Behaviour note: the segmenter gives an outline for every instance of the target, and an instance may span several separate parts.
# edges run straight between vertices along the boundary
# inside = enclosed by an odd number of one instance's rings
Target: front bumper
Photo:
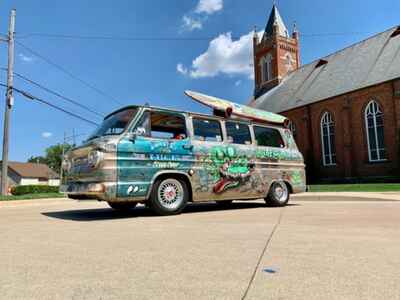
[[[60,185],[60,192],[65,193],[69,195],[75,196],[79,195],[88,196],[88,198],[93,198],[106,201],[114,199],[116,194],[116,183],[103,183],[105,182],[97,183],[70,182]]]

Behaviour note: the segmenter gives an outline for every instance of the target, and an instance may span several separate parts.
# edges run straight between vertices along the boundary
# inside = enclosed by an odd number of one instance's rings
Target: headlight
[[[100,162],[102,161],[103,157],[103,153],[99,151],[95,150],[96,151],[91,151],[88,155],[88,164],[92,167],[97,167]]]

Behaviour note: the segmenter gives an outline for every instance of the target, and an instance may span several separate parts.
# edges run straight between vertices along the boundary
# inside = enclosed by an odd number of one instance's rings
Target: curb
[[[3,207],[15,206],[24,205],[46,203],[57,203],[62,202],[71,201],[71,199],[65,198],[42,198],[40,199],[31,199],[11,200],[1,200],[0,203],[0,208]]]
[[[395,202],[400,201],[400,193],[396,194],[390,193],[392,194],[374,193],[363,192],[351,193],[344,192],[330,193],[315,193],[310,192],[294,195],[292,199],[302,201],[322,201],[320,202],[328,201],[326,202],[335,201],[360,201],[367,202],[365,201],[374,202]]]

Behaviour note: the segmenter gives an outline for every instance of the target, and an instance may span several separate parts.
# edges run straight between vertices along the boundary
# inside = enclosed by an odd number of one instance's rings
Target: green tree
[[[62,161],[62,157],[63,149],[64,147],[64,152],[66,152],[73,147],[73,145],[67,144],[57,144],[46,148],[45,152],[45,156],[33,156],[29,158],[28,162],[32,162],[43,163],[47,165],[53,170],[58,173],[60,172],[61,165]]]
[[[45,157],[41,156],[31,156],[28,160],[28,162],[33,163],[41,163],[46,164],[47,162]]]

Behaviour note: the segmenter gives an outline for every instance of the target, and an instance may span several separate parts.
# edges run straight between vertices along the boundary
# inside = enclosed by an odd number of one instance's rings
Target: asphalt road
[[[245,293],[264,247],[269,242],[245,299],[400,299],[400,202],[342,202],[294,201],[286,208],[267,208],[260,202],[239,202],[233,204],[233,209],[222,210],[213,204],[200,204],[189,207],[183,215],[169,217],[156,217],[149,210],[140,207],[129,213],[119,213],[110,209],[103,203],[66,200],[46,200],[41,202],[0,205],[0,299],[241,299]]]

